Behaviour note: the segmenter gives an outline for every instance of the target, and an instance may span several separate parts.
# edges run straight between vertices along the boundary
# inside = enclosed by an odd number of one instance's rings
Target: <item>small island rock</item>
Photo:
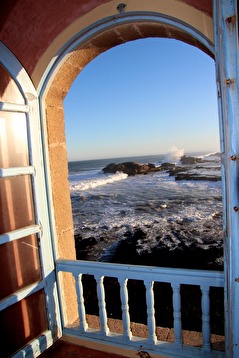
[[[104,168],[102,169],[104,173],[111,173],[122,172],[127,174],[131,176],[138,174],[148,174],[146,173],[162,170],[151,163],[145,164],[141,164],[134,162],[124,162],[122,163],[111,163]]]

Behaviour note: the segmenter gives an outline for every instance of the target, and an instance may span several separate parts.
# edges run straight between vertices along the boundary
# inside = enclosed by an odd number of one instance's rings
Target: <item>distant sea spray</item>
[[[181,160],[180,159],[184,154],[184,149],[179,149],[175,146],[174,145],[168,153],[166,153],[165,157],[165,161],[168,162],[173,163],[177,163]]]

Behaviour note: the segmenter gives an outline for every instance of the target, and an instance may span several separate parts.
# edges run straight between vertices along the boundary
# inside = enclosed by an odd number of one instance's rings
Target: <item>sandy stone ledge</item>
[[[182,335],[184,345],[188,345],[196,347],[202,347],[202,333],[194,331],[183,330]],[[158,340],[165,342],[174,342],[174,328],[156,327],[156,335]],[[133,335],[138,337],[147,338],[148,334],[148,329],[146,325],[138,323],[131,322],[130,326]],[[225,336],[219,335],[211,334],[211,342],[213,350],[224,351],[225,349]],[[111,332],[118,333],[123,333],[123,328],[122,321],[117,319],[108,318],[108,326]],[[89,327],[90,328],[98,330],[100,329],[100,321],[98,316],[92,315],[86,315],[87,322]],[[71,328],[79,327],[79,321],[75,321],[73,325],[67,327]]]

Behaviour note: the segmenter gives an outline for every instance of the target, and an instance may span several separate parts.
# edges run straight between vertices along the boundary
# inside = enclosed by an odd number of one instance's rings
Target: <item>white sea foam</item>
[[[205,156],[202,158],[206,161],[214,161],[219,163],[220,162],[220,158],[216,153],[212,153],[210,154]]]
[[[98,188],[96,187],[102,186],[126,179],[128,176],[127,174],[119,172],[118,172],[115,174],[106,176],[104,175],[93,178],[82,180],[79,182],[72,184],[71,185],[71,191],[85,191],[91,189]]]
[[[167,154],[166,153],[165,160],[168,162],[177,163],[184,154],[184,149],[180,149],[175,146],[173,146]]]
[[[214,160],[219,162],[220,161],[220,157],[218,156],[218,152],[213,152],[209,153],[200,155],[197,155],[197,158],[201,158],[201,159],[213,161]]]

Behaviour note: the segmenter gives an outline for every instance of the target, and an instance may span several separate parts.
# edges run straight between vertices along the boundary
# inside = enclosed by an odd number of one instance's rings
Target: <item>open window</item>
[[[21,65],[6,47],[1,42],[0,47],[0,131],[1,139],[0,146],[1,150],[0,165],[0,246],[1,278],[0,291],[1,353],[3,357],[12,355],[19,351],[24,354],[33,356],[42,352],[61,334],[55,283],[55,276],[51,243],[42,161],[41,140],[37,95],[31,81]]]

